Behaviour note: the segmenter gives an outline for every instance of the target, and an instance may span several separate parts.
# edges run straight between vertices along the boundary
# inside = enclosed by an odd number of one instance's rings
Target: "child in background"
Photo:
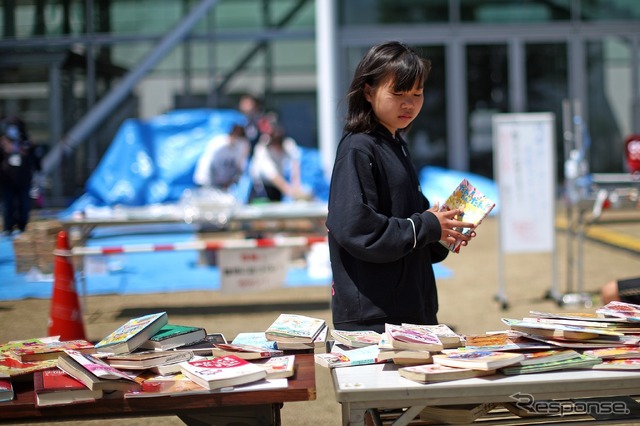
[[[454,242],[456,238],[462,239],[465,246],[475,235],[475,231],[466,237],[455,229],[476,227],[472,224],[455,220],[459,210],[440,212],[424,196],[406,144],[400,133],[407,130],[422,108],[424,85],[430,70],[430,63],[403,43],[389,42],[372,47],[359,63],[347,94],[348,108],[343,137],[338,147],[331,181],[327,224],[333,280],[331,304],[334,328],[344,330],[372,330],[383,333],[385,323],[437,324],[438,297],[432,264],[444,260],[449,252],[439,241]]]

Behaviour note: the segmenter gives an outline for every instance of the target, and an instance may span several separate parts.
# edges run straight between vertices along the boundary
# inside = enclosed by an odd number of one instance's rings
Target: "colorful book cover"
[[[230,344],[216,344],[212,350],[212,356],[223,356],[232,354],[244,359],[260,359],[283,355],[283,351],[276,349],[268,349],[258,346],[242,344]]]
[[[487,375],[495,374],[495,370],[490,370],[484,371],[465,368],[459,368],[436,364],[427,364],[423,365],[417,365],[398,368],[398,372],[401,376],[414,381],[422,383],[437,382],[465,379]]]
[[[6,376],[10,377],[25,376],[41,370],[56,367],[57,363],[57,359],[53,359],[27,363],[23,363],[8,356],[0,356],[0,376]]]
[[[488,351],[452,351],[442,354],[437,354],[433,355],[433,363],[453,367],[457,367],[484,370],[491,370],[504,367],[518,363],[524,359],[524,355],[520,353]]]
[[[593,369],[604,370],[640,370],[640,359],[636,358],[630,358],[628,359],[608,359],[602,360],[602,362],[597,364],[592,367]]]
[[[633,304],[619,301],[612,301],[600,308],[596,309],[596,313],[602,315],[625,319],[628,321],[636,322],[640,321],[640,305]]]
[[[119,353],[130,352],[134,350],[159,331],[163,326],[167,324],[167,316],[166,312],[160,312],[131,319],[101,340],[101,341],[95,344],[95,348],[100,352],[108,352]]]
[[[518,364],[524,366],[527,365],[533,365],[552,362],[580,357],[580,353],[572,349],[553,349],[551,350],[547,350],[523,353],[525,359]]]
[[[441,351],[444,347],[436,334],[429,330],[402,326],[387,323],[385,326],[385,331],[390,340],[393,347],[399,349],[416,349],[434,351]]]
[[[207,334],[205,329],[201,327],[190,326],[175,324],[166,324],[155,334],[146,341],[140,347],[148,349],[153,349],[166,350],[181,346],[198,342],[203,340],[206,338]]]
[[[120,379],[131,380],[131,378],[125,373],[109,365],[100,359],[88,354],[72,350],[65,350],[64,352],[85,369],[95,376],[101,379]]]
[[[281,313],[278,317],[268,328],[265,333],[267,339],[276,341],[287,340],[307,342],[312,342],[318,334],[326,325],[324,319],[315,318],[297,314]]]
[[[377,345],[382,337],[382,335],[372,330],[354,331],[349,331],[333,329],[330,332],[332,337],[339,343],[354,348],[362,347],[372,345]]]
[[[372,364],[381,362],[378,357],[380,351],[377,346],[371,345],[359,348],[346,350],[341,349],[338,345],[334,345],[331,352],[314,354],[315,363],[321,366],[331,368],[343,367],[359,365]]]
[[[463,213],[455,217],[456,220],[472,223],[478,226],[482,221],[491,211],[495,206],[495,202],[487,197],[470,183],[467,179],[463,179],[452,193],[439,208],[440,211],[447,211],[461,209]],[[458,240],[453,243],[442,241],[440,242],[451,251],[455,253],[459,253],[462,241]],[[462,234],[467,235],[471,232],[471,228],[464,228],[459,230]]]
[[[95,351],[94,345],[90,342],[85,340],[72,340],[68,341],[38,342],[27,342],[20,346],[9,348],[9,356],[22,362],[29,362],[40,361],[50,359],[55,359],[66,349],[70,349],[90,353]]]
[[[420,329],[428,330],[435,334],[443,345],[444,348],[454,348],[458,347],[462,344],[462,340],[461,336],[454,332],[449,326],[445,324],[427,325],[421,325],[415,324],[403,323],[402,326],[408,327],[412,327]]]
[[[506,375],[511,375],[535,373],[580,368],[594,368],[603,361],[599,358],[582,354],[578,354],[578,357],[567,359],[541,363],[528,365],[513,365],[502,368],[499,371]]]
[[[91,390],[81,382],[58,368],[39,371],[34,373],[34,391],[36,395],[36,405],[41,406],[64,405],[73,403],[90,402],[102,397],[103,393],[102,390]]]
[[[276,341],[268,340],[266,337],[265,332],[240,332],[232,341],[233,344],[243,344],[261,347],[268,349],[278,349],[277,343]]]
[[[590,349],[583,351],[584,354],[592,356],[598,357],[604,360],[615,359],[629,359],[640,358],[640,347],[626,346],[620,346],[622,347],[606,348]]]
[[[256,362],[256,365],[263,367],[266,371],[266,378],[268,379],[287,378],[292,376],[295,372],[295,355],[285,355],[281,356],[277,356]]]

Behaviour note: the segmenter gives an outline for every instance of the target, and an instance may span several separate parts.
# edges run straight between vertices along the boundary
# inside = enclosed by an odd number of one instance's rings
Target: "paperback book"
[[[622,337],[622,333],[601,328],[573,326],[558,324],[551,324],[532,322],[527,322],[520,320],[506,318],[502,318],[503,322],[510,327],[510,329],[533,335],[556,339],[573,340],[586,340],[607,337],[612,339]]]
[[[275,356],[267,359],[256,361],[255,364],[262,367],[266,370],[266,379],[271,380],[271,379],[288,378],[294,375],[295,369],[295,355],[285,355],[281,356]]]
[[[590,349],[583,351],[584,354],[592,356],[598,357],[604,360],[615,359],[627,359],[640,358],[640,347],[634,346],[624,346],[622,347],[608,348]]]
[[[412,327],[416,328],[430,331],[436,335],[442,344],[444,349],[448,349],[460,347],[463,343],[462,337],[453,331],[449,326],[445,324],[427,325],[419,325],[415,324],[403,323],[402,326],[408,327]]]
[[[11,357],[23,363],[28,362],[34,362],[55,359],[66,349],[70,349],[87,353],[94,353],[95,349],[93,343],[84,340],[56,341],[49,342],[26,342],[19,346],[10,348],[8,352]]]
[[[315,318],[296,314],[282,313],[276,319],[265,331],[266,339],[279,342],[293,342],[312,343],[316,337],[326,325],[324,319]]]
[[[390,324],[386,323],[385,326],[385,332],[389,339],[393,348],[400,349],[423,350],[434,352],[438,352],[443,350],[443,345],[436,334],[429,330],[399,325]]]
[[[580,353],[572,349],[555,349],[549,350],[522,353],[526,358],[518,363],[518,365],[523,366],[534,365],[565,360],[569,359],[578,358],[580,357]]]
[[[328,327],[324,326],[317,335],[312,342],[300,342],[280,341],[276,341],[278,349],[285,350],[309,350],[322,349],[326,347],[327,341],[328,331]]]
[[[605,359],[601,362],[596,364],[592,367],[593,369],[604,370],[640,370],[640,359],[636,358],[629,358],[625,359]]]
[[[47,343],[54,342],[59,340],[59,336],[53,336],[51,337],[44,337],[21,340],[7,342],[0,345],[0,377],[2,376],[32,380],[33,372],[50,368],[56,367],[57,359],[52,359],[43,361],[31,362],[21,362],[10,356],[9,351],[14,348],[20,348],[33,343]]]
[[[535,364],[527,365],[513,365],[502,368],[498,371],[506,375],[514,375],[543,372],[581,368],[591,368],[602,362],[600,358],[588,356],[589,355],[578,354],[578,357]]]
[[[174,364],[190,360],[194,354],[187,351],[158,351],[150,350],[148,351],[143,351],[117,355],[110,355],[104,358],[105,362],[114,368],[128,370],[140,370],[167,364]]]
[[[386,349],[380,351],[378,358],[379,362],[391,361],[396,365],[408,366],[411,365],[417,365],[432,364],[432,353],[428,351],[395,349]]]
[[[456,220],[464,221],[479,226],[484,218],[488,215],[495,206],[495,202],[487,197],[470,183],[467,179],[463,179],[452,193],[439,208],[440,211],[461,210],[462,214],[455,216]],[[463,241],[459,239],[454,242],[450,243],[441,240],[441,243],[451,251],[455,253],[459,253]],[[473,229],[470,228],[457,229],[461,234],[469,235]]]
[[[350,331],[333,329],[330,332],[332,338],[337,342],[341,344],[352,348],[356,348],[373,345],[377,345],[380,341],[382,335],[372,330],[354,331]]]
[[[130,376],[119,370],[110,366],[100,359],[92,355],[66,349],[65,353],[58,358],[58,367],[73,377],[81,382],[91,390],[101,390],[105,392],[118,391],[124,392],[138,390],[140,386]]]
[[[268,349],[258,346],[243,344],[235,344],[216,344],[212,350],[212,356],[218,356],[233,355],[246,360],[254,360],[268,358],[275,356],[279,356],[283,355],[283,351],[278,349]]]
[[[81,382],[59,368],[54,368],[35,372],[33,378],[34,388],[34,392],[36,396],[36,405],[40,407],[47,406],[62,405],[91,402],[103,397],[103,391],[99,389],[91,390]]]
[[[544,350],[556,348],[554,345],[540,342],[517,334],[513,332],[505,332],[503,333],[495,333],[476,335],[466,335],[464,338],[465,342],[464,347],[466,349],[479,350],[500,351],[523,350]]]
[[[378,363],[382,362],[386,362],[386,360],[382,361],[379,358],[380,351],[377,346],[373,345],[352,349],[344,349],[340,348],[340,345],[334,345],[331,352],[314,354],[315,363],[321,366],[329,368],[335,368]]]
[[[139,348],[159,350],[166,350],[203,341],[207,337],[207,333],[205,329],[201,327],[190,326],[174,324],[165,324],[160,330],[141,345]]]
[[[436,364],[427,364],[425,365],[419,365],[402,367],[398,369],[398,373],[404,378],[421,383],[440,382],[465,379],[495,374],[496,370],[477,370],[466,368],[459,368]]]
[[[249,383],[261,380],[266,378],[266,370],[257,365],[233,355],[224,356],[208,359],[188,361],[180,364],[182,373],[189,378],[200,385],[208,389],[216,389]]]
[[[279,349],[277,343],[277,342],[270,340],[266,338],[265,332],[241,332],[232,340],[232,344],[242,344],[256,346],[267,349]]]
[[[595,310],[597,314],[603,315],[606,317],[622,318],[628,321],[633,322],[640,322],[640,305],[633,304],[619,301],[611,301],[602,307]]]
[[[494,370],[518,363],[525,359],[524,355],[520,353],[474,350],[462,350],[458,351],[452,350],[444,354],[439,354],[433,355],[433,363],[453,367],[474,369],[483,370]]]
[[[11,378],[6,376],[0,376],[0,402],[9,401],[14,398],[14,391],[12,383]]]
[[[174,350],[179,351],[188,351],[196,355],[206,356],[210,356],[213,348],[215,344],[223,343],[227,343],[226,339],[222,333],[212,333],[207,335],[204,339],[198,342],[181,346],[174,348]]]
[[[132,352],[154,335],[167,323],[168,318],[166,312],[160,312],[131,319],[108,335],[95,345],[98,352],[102,352],[119,354]]]

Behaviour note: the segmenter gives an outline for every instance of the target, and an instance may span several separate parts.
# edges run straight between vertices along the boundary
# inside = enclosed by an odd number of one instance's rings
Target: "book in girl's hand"
[[[382,337],[382,335],[372,330],[350,331],[333,329],[329,332],[335,341],[341,344],[352,348],[356,348],[373,345],[377,345]]]
[[[111,353],[119,354],[132,352],[139,347],[151,337],[157,333],[163,326],[167,324],[168,318],[166,312],[160,312],[131,319],[94,345],[98,352]]]
[[[466,368],[459,368],[436,364],[427,364],[423,365],[417,365],[398,368],[398,372],[401,376],[414,381],[423,383],[458,380],[495,374],[496,370],[477,370]]]
[[[456,220],[472,223],[477,226],[481,224],[482,220],[487,216],[496,205],[494,201],[487,197],[470,183],[467,179],[463,179],[452,193],[439,208],[439,211],[462,210],[462,214],[455,217]],[[445,241],[439,241],[451,251],[458,254],[463,240],[458,240],[453,243],[449,243]],[[458,231],[465,235],[469,235],[473,229],[469,228],[463,228]]]
[[[159,350],[167,350],[203,341],[206,337],[207,333],[205,329],[201,327],[190,326],[175,324],[166,324],[155,334],[140,346],[139,348]]]
[[[524,355],[520,353],[473,350],[451,350],[444,354],[439,354],[433,355],[433,363],[453,367],[474,369],[483,370],[494,370],[518,363],[525,359]]]
[[[59,405],[63,405],[95,401],[103,396],[103,391],[99,389],[91,390],[81,382],[59,368],[55,368],[35,372],[33,377],[34,385],[34,392],[36,396],[36,404],[38,407]]]
[[[183,362],[179,365],[183,374],[198,384],[210,390],[239,385],[258,381],[266,378],[266,370],[257,365],[233,355]]]
[[[315,318],[296,314],[282,313],[276,319],[265,331],[265,335],[268,340],[279,342],[295,342],[312,343],[318,334],[327,326],[323,319]]]
[[[396,325],[387,323],[385,326],[385,332],[390,341],[393,348],[398,349],[424,350],[434,352],[442,351],[443,346],[437,335],[433,332],[427,329],[416,328],[412,326]]]

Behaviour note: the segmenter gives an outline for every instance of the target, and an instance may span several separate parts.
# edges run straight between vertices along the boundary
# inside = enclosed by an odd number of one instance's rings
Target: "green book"
[[[503,368],[498,371],[506,375],[513,375],[561,370],[567,369],[584,368],[590,368],[602,362],[602,359],[582,354],[579,355],[581,356],[573,358],[536,364],[526,365],[514,365]]]
[[[207,334],[206,330],[201,327],[190,326],[174,324],[165,324],[160,330],[141,345],[141,348],[159,350],[167,350],[202,341],[206,338]]]

